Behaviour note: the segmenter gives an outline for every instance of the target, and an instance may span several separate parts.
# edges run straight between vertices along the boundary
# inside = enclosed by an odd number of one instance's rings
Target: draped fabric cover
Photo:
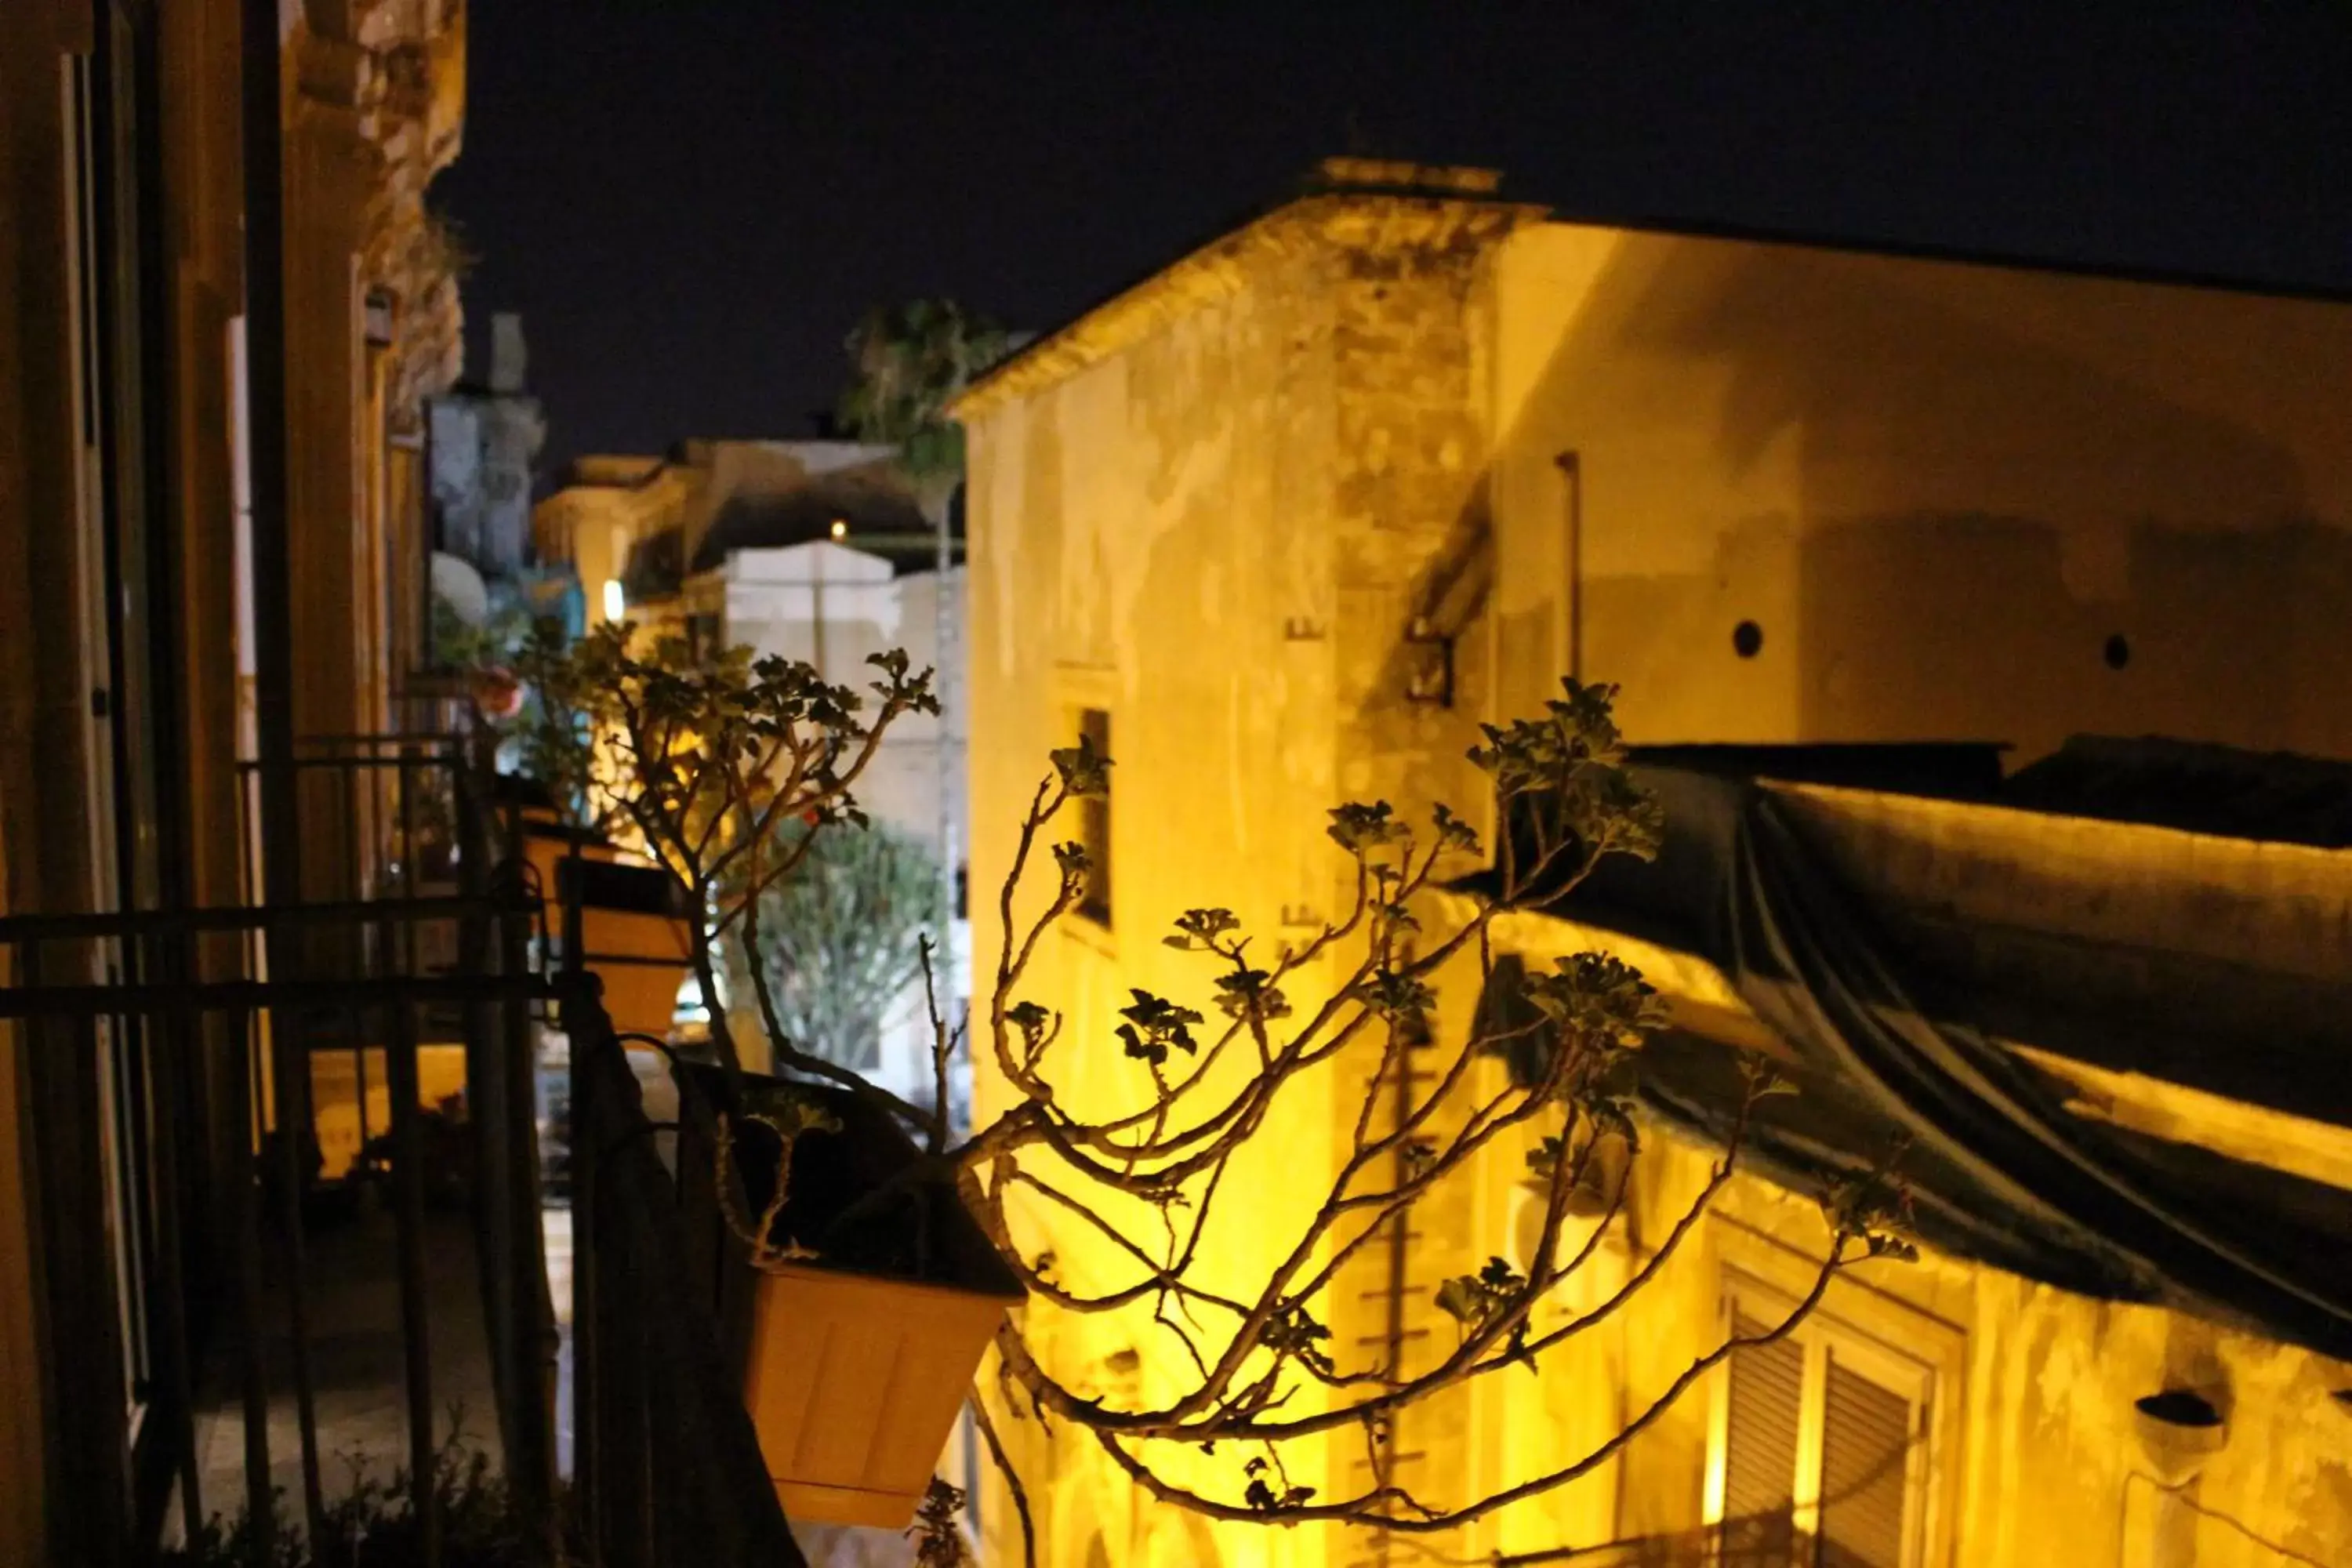
[[[1746,1002],[1792,1049],[1801,1095],[1767,1100],[1752,1149],[1766,1173],[1802,1191],[1869,1169],[1899,1147],[1895,1173],[1911,1194],[1916,1229],[1930,1246],[2085,1293],[2189,1306],[2341,1358],[2352,1349],[2352,1206],[2341,1193],[2090,1122],[2067,1111],[2051,1084],[1969,1022],[1970,982],[1910,962],[1894,928],[1830,869],[1785,800],[1746,771],[1650,763],[1634,770],[1665,807],[1668,838],[1655,862],[1608,861],[1562,909],[1570,918],[1696,952],[1720,967]],[[1643,1091],[1655,1110],[1698,1131],[1720,1139],[1740,1096],[1737,1064],[1720,1045],[1671,1033],[1651,1047]]]

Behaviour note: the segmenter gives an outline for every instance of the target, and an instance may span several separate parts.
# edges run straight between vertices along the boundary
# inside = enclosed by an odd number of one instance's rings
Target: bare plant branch
[[[1035,1533],[1026,1490],[1007,1454],[988,1411],[982,1390],[975,1385],[969,1397],[976,1423],[989,1448],[992,1458],[1004,1479],[1022,1528],[1024,1568],[1036,1568]]]
[[[1901,1210],[1865,1183],[1831,1205],[1833,1244],[1807,1298],[1769,1333],[1722,1342],[1577,1462],[1443,1506],[1413,1496],[1381,1471],[1379,1434],[1413,1405],[1518,1366],[1539,1375],[1546,1353],[1623,1311],[1654,1284],[1738,1170],[1759,1102],[1784,1088],[1759,1069],[1702,1189],[1623,1282],[1582,1313],[1538,1330],[1535,1312],[1629,1222],[1625,1182],[1601,1192],[1603,1147],[1639,1151],[1635,1099],[1644,1044],[1664,1016],[1651,986],[1613,956],[1579,952],[1536,974],[1496,964],[1496,919],[1558,907],[1611,858],[1654,854],[1659,816],[1627,771],[1608,688],[1570,681],[1540,717],[1484,730],[1469,757],[1489,781],[1496,840],[1489,858],[1466,823],[1444,807],[1411,824],[1382,801],[1334,807],[1327,831],[1349,866],[1352,907],[1302,944],[1276,949],[1228,909],[1183,910],[1166,942],[1200,961],[1198,995],[1174,998],[1135,988],[1108,1038],[1084,1037],[1023,990],[1048,931],[1082,905],[1095,868],[1084,845],[1054,838],[1065,810],[1108,790],[1113,762],[1085,742],[1056,752],[1022,816],[995,907],[1003,936],[984,1000],[989,1059],[1011,1103],[951,1147],[947,1105],[958,1036],[940,1008],[932,938],[919,943],[934,1102],[923,1110],[788,1040],[765,972],[761,894],[807,874],[810,844],[864,826],[852,791],[897,716],[936,710],[927,679],[884,658],[870,723],[854,695],[803,667],[733,655],[699,672],[630,656],[622,637],[555,672],[556,683],[604,741],[567,752],[562,763],[686,881],[709,918],[694,949],[724,1062],[733,1060],[714,984],[709,942],[730,931],[753,952],[751,990],[786,1073],[835,1084],[923,1134],[927,1152],[908,1181],[945,1181],[1033,1299],[1022,1323],[1131,1310],[1181,1347],[1181,1377],[1153,1379],[1153,1403],[1086,1395],[1059,1380],[1024,1326],[1007,1321],[994,1338],[1006,1408],[1077,1426],[1150,1495],[1222,1520],[1286,1523],[1330,1521],[1424,1536],[1454,1529],[1590,1473],[1731,1353],[1788,1333],[1850,1263],[1906,1251],[1894,1233]],[[1500,1256],[1444,1284],[1423,1309],[1454,1320],[1454,1344],[1424,1367],[1339,1365],[1328,1317],[1347,1268],[1427,1202],[1504,1158],[1524,1158],[1541,1222],[1523,1258]],[[1299,1116],[1345,1133],[1328,1170],[1286,1172],[1278,1222],[1264,1193],[1220,1204],[1227,1176]],[[1375,1482],[1360,1495],[1325,1500],[1293,1480],[1292,1447],[1355,1431],[1373,1446]],[[727,1219],[755,1260],[787,1260],[793,1243],[775,1238],[797,1121],[765,1110],[752,1114],[783,1142],[773,1197],[756,1224],[730,1206]],[[1248,1449],[1229,1488],[1175,1485],[1151,1461],[1170,1443],[1208,1452],[1222,1442]],[[1480,1013],[1463,1038],[1436,1038],[1437,984],[1465,975],[1514,1006]],[[1431,897],[1447,866],[1491,864],[1496,891],[1475,906]],[[1236,1282],[1219,1235],[1280,1236],[1276,1255]],[[1055,1237],[1080,1237],[1110,1278],[1064,1276],[1050,1250]],[[977,1393],[977,1416],[1033,1538],[1025,1495]],[[1085,1110],[1056,1089],[1077,1081],[1078,1053],[1091,1053]],[[1131,1073],[1103,1104],[1103,1060]],[[1025,1257],[1019,1242],[1042,1229],[1047,1247]],[[720,1121],[721,1161],[737,1146]]]

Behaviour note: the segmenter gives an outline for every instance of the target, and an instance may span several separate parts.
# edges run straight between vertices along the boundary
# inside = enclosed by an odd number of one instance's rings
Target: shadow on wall
[[[2257,749],[2352,756],[2352,660],[2344,657],[2343,607],[2352,588],[2352,536],[2308,523],[2236,534],[2145,525],[2124,533],[2125,593],[2091,599],[2068,589],[2064,537],[2053,524],[1998,519],[1916,517],[1837,524],[1807,536],[1799,547],[1797,678],[1808,738],[1999,739],[2017,745],[2016,763],[2053,750],[2071,733],[2162,734]]]
[[[1503,446],[1531,465],[1538,450],[1580,449],[1589,488],[1581,501],[1585,658],[1595,675],[1627,684],[1627,711],[1691,728],[1643,739],[2005,739],[2024,761],[2074,731],[2158,732],[2259,748],[2352,755],[2352,678],[2341,655],[2340,608],[2352,584],[2352,536],[2317,519],[2342,496],[2315,497],[2303,452],[2352,433],[2337,387],[2266,388],[2266,406],[2224,416],[2167,335],[2176,328],[2206,353],[2260,354],[2261,342],[2214,345],[2237,311],[2261,313],[2267,303],[2227,300],[1784,247],[1632,235],[1616,243]],[[2101,360],[2004,326],[1999,310],[2021,289],[2085,289],[2081,315]],[[1627,475],[1627,466],[1686,462],[1709,473]],[[1691,707],[1699,683],[1729,683],[1709,706]]]

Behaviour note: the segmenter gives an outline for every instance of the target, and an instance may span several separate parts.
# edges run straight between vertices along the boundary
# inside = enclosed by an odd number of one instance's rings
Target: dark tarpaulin
[[[1767,1172],[1802,1189],[1866,1167],[1902,1143],[1897,1173],[1913,1193],[1921,1238],[1944,1250],[2089,1294],[2165,1302],[2242,1321],[2267,1334],[2343,1358],[2352,1353],[2352,1205],[2332,1189],[2111,1129],[2070,1114],[2047,1079],[1993,1043],[1971,1021],[1968,984],[1919,967],[1865,900],[1842,884],[1782,799],[1757,781],[1754,758],[1730,752],[1643,760],[1634,771],[1665,809],[1668,837],[1655,862],[1608,861],[1561,910],[1570,918],[1671,945],[1714,962],[1799,1059],[1800,1098],[1769,1100],[1752,1147]],[[1740,1093],[1736,1065],[1723,1047],[1670,1033],[1648,1052],[1644,1094],[1666,1116],[1719,1139]],[[1950,747],[1942,789],[1917,774],[1917,748],[1885,752],[1908,790],[1973,797],[1983,794],[1984,770]],[[1864,749],[1806,777],[1880,788]]]

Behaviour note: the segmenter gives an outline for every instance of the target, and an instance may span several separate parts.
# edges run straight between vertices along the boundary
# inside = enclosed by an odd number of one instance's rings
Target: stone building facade
[[[241,7],[223,0],[154,5],[26,0],[0,13],[0,909],[11,913],[234,906],[253,895],[237,766],[252,738],[250,538],[243,516],[251,355],[284,372],[297,733],[341,734],[390,729],[423,632],[421,400],[456,373],[459,325],[454,252],[425,205],[425,186],[459,150],[467,22],[462,0],[373,0],[278,7],[286,293],[283,342],[247,341]],[[192,1322],[219,1326],[232,1258],[226,1194],[250,1167],[243,1083],[222,1030],[201,1030],[170,1063],[74,1047],[55,1024],[0,1022],[0,1562],[81,1567],[137,1560],[132,1522],[158,1520],[188,1413],[168,1408],[167,1263],[183,1268]],[[375,867],[365,826],[324,795],[309,801],[301,825],[308,891],[333,898],[366,884]],[[196,978],[243,976],[245,945],[232,934],[193,945]],[[144,1129],[103,1109],[144,1094],[156,1113]],[[176,1141],[177,1166],[149,1146],[160,1128]]]
[[[486,383],[456,385],[428,400],[428,447],[436,548],[474,566],[487,577],[513,578],[530,561],[535,464],[547,427],[541,405],[525,388],[525,353],[520,316],[503,312],[493,317],[491,363]]]
[[[1108,1041],[1129,986],[1193,1000],[1200,976],[1159,940],[1184,908],[1227,907],[1270,945],[1318,931],[1344,895],[1322,812],[1343,799],[1476,806],[1475,726],[1534,710],[1568,673],[1622,683],[1620,714],[1635,742],[1770,745],[2007,741],[2014,766],[2088,731],[2352,759],[2346,671],[2324,632],[2352,584],[2352,310],[2329,302],[1555,221],[1477,172],[1339,163],[1308,190],[1019,353],[959,401],[970,442],[973,866],[981,970],[1000,940],[992,903],[1049,748],[1107,733],[1112,757],[1110,908],[1045,944],[1027,994],[1065,1016],[1071,1038]],[[2196,1314],[2114,1306],[1948,1256],[1843,1308],[1861,1337],[1909,1338],[1945,1385],[1933,1479],[1902,1506],[1898,1565],[2144,1560],[2152,1502],[2106,1447],[2130,1440],[2132,1401],[2168,1376],[2165,1346],[2200,1340]],[[1399,1422],[1383,1461],[1444,1496],[1465,1493],[1637,1403],[1721,1317],[1727,1268],[1780,1289],[1783,1251],[1816,1244],[1781,1188],[1749,1180],[1658,1310],[1564,1384],[1436,1402]],[[1206,1525],[1147,1502],[1080,1433],[1017,1423],[1013,1445],[1040,1516],[1042,1563],[1357,1564],[1415,1560],[1374,1536]],[[1720,1494],[1722,1440],[1694,1394],[1644,1455],[1442,1544],[1459,1559],[1643,1539],[1623,1562],[1702,1557]],[[2318,1443],[2336,1362],[2253,1335],[2226,1352],[2252,1398],[2207,1500],[2244,1526],[2327,1552],[2352,1538],[2342,1473]],[[1433,1282],[1475,1266],[1508,1208],[1517,1153],[1332,1296],[1333,1339],[1351,1355],[1449,1330],[1427,1305]],[[1285,1247],[1278,1195],[1336,1161],[1361,1089],[1345,1084],[1328,1120],[1297,1115],[1229,1173],[1270,1217],[1205,1267],[1242,1279]],[[1081,1396],[1155,1402],[1163,1352],[1149,1321],[1031,1310],[1026,1331]],[[1593,1276],[1636,1268],[1706,1154],[1661,1140],[1633,1239]],[[1125,1102],[1118,1051],[1072,1052],[1055,1093],[1078,1108]],[[1072,1289],[1125,1284],[1119,1259],[1037,1216]],[[1344,1495],[1369,1463],[1353,1436],[1294,1479]],[[1005,1499],[990,1496],[991,1552],[1017,1552]],[[2064,1509],[2064,1552],[2045,1555],[2029,1521]],[[1475,982],[1440,988],[1458,1040]],[[2081,868],[2086,887],[2153,849]],[[1999,1457],[2036,1432],[2031,1470]],[[2307,1116],[2289,1141],[2331,1136]]]

